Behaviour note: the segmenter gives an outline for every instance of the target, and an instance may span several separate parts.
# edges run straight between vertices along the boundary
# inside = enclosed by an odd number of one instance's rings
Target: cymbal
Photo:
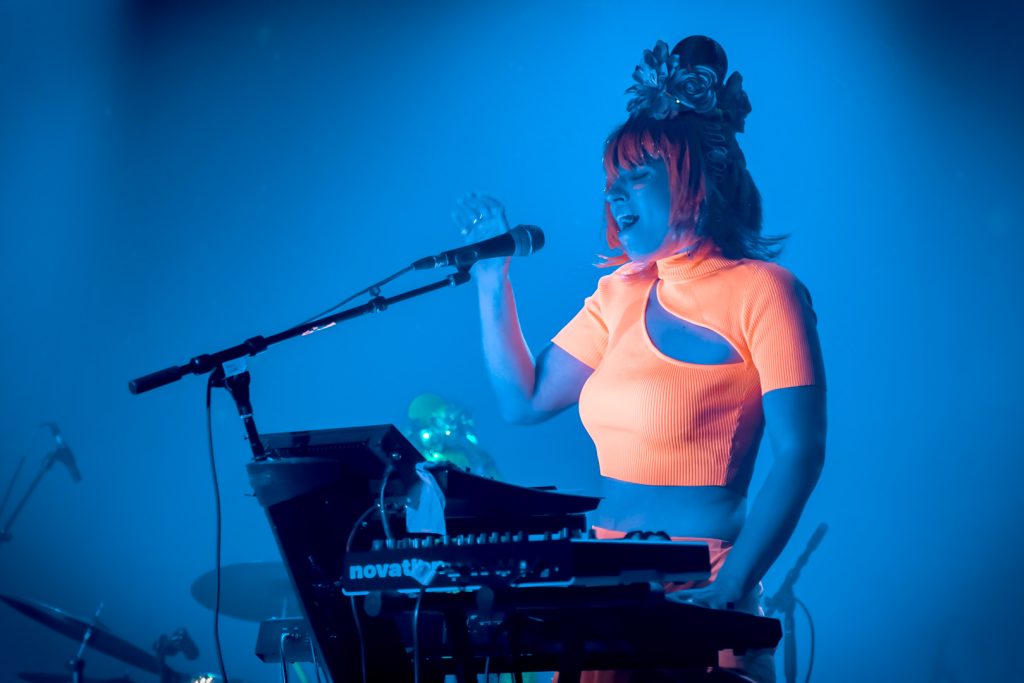
[[[92,629],[92,633],[87,647],[103,653],[136,667],[155,674],[161,673],[158,661],[154,655],[143,650],[115,635],[100,625],[96,625],[88,620],[73,616],[57,608],[34,601],[8,596],[0,595],[0,599],[18,611],[36,621],[76,641],[81,641],[87,630]]]
[[[221,568],[221,613],[242,620],[259,622],[272,617],[297,616],[299,612],[296,596],[283,565],[278,562],[253,562],[227,565]],[[191,585],[191,595],[204,607],[213,610],[215,605],[216,577],[215,569],[201,575]]]
[[[17,676],[23,680],[33,683],[72,683],[73,679],[71,675],[66,673],[60,674],[25,672],[18,672]],[[84,683],[135,683],[129,676],[115,678],[94,678],[86,677],[82,679]]]

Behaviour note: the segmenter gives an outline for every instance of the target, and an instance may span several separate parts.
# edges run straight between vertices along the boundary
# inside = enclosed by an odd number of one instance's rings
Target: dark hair
[[[762,206],[760,194],[747,168],[745,157],[736,140],[736,134],[743,131],[744,119],[749,108],[739,75],[734,73],[728,84],[719,86],[720,101],[742,97],[743,107],[723,107],[701,114],[687,110],[669,118],[656,119],[640,111],[614,130],[606,141],[604,155],[607,189],[614,183],[621,169],[629,169],[656,158],[664,160],[668,171],[671,198],[670,217],[673,227],[693,230],[700,238],[712,241],[727,258],[771,260],[778,256],[786,236],[762,236]],[[723,83],[728,64],[724,51],[717,42],[704,36],[691,36],[675,46],[671,53],[679,55],[682,67],[707,66],[716,72],[719,84]],[[621,248],[616,221],[606,204],[606,238],[611,249]],[[607,259],[606,265],[618,265],[629,261],[625,255]]]

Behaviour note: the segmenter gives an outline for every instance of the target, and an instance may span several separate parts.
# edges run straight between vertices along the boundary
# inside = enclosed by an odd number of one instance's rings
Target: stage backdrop
[[[4,324],[0,342],[0,485],[28,458],[13,496],[19,495],[51,443],[38,423],[56,421],[76,454],[84,481],[75,485],[60,467],[47,475],[0,550],[0,593],[37,599],[85,616],[102,604],[105,625],[143,647],[179,626],[188,627],[203,651],[193,670],[214,670],[210,614],[189,597],[190,582],[213,567],[214,520],[201,379],[193,377],[142,397],[128,395],[127,379],[299,321],[420,257],[461,243],[448,215],[464,191],[489,192],[506,202],[510,221],[542,226],[548,246],[512,269],[525,334],[536,351],[576,312],[602,272],[591,265],[603,248],[601,141],[624,117],[625,89],[644,48],[703,32],[723,43],[754,104],[741,144],[764,198],[766,232],[792,234],[781,262],[805,282],[813,295],[827,364],[830,427],[827,466],[793,540],[764,582],[773,593],[818,522],[831,529],[798,586],[818,625],[816,681],[1012,680],[1021,608],[1021,336],[1020,10],[996,4],[890,3],[504,2],[12,1],[0,5],[0,282]],[[502,423],[484,373],[473,287],[448,290],[274,349],[253,361],[253,401],[262,431],[404,422],[409,400],[423,392],[440,393],[475,413],[480,441],[511,482],[598,493],[593,447],[573,410],[540,427],[513,427]],[[243,471],[249,455],[232,405],[218,393],[212,415],[223,500],[225,563],[274,560],[277,548]],[[2,606],[0,671],[59,671],[74,644]],[[222,626],[228,672],[250,682],[278,675],[252,656],[256,625],[225,617]],[[127,667],[97,654],[87,670],[96,676],[119,676]],[[755,492],[773,456],[765,447],[754,483]],[[800,625],[801,672],[809,641]]]

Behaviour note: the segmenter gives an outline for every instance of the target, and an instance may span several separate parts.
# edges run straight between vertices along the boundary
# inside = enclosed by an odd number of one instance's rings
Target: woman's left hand
[[[744,596],[738,582],[733,582],[719,578],[719,579],[704,587],[671,592],[666,594],[666,599],[683,604],[692,604],[717,609],[735,609],[742,601]]]

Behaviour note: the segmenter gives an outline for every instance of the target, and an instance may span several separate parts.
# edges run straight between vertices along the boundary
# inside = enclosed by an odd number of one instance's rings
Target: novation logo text
[[[432,575],[438,573],[439,569],[447,564],[445,561],[404,560],[400,563],[375,563],[349,566],[349,579],[354,580],[409,577],[414,578],[428,574]]]

